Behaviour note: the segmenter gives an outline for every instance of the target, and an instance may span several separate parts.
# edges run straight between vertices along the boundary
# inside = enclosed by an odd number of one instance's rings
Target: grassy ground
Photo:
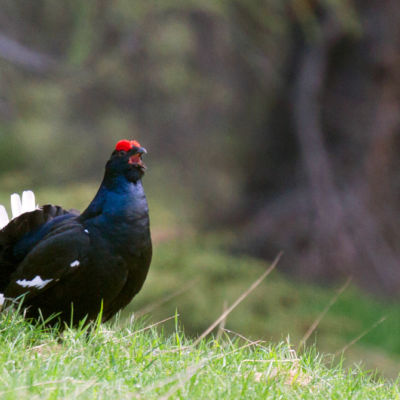
[[[181,316],[181,322],[188,335],[195,336],[204,330],[222,311],[225,303],[230,306],[236,299],[269,265],[248,257],[240,257],[229,255],[215,237],[202,237],[170,240],[159,244],[156,248],[151,272],[143,290],[122,315],[128,316],[131,312],[148,313],[150,320],[155,321],[178,310]],[[399,374],[400,354],[398,337],[400,318],[400,308],[398,304],[386,304],[371,298],[354,287],[350,287],[341,294],[322,319],[308,340],[309,345],[316,344],[318,349],[331,353],[341,354],[341,350],[362,334],[364,335],[345,351],[346,364],[361,363],[368,368],[377,369],[386,376],[395,377]],[[290,337],[291,342],[297,346],[307,331],[320,316],[338,292],[338,287],[324,288],[309,284],[293,281],[280,273],[279,264],[277,269],[240,305],[229,316],[226,323],[227,329],[244,334],[253,339],[262,339],[278,342]],[[386,320],[373,327],[384,316]]]
[[[127,321],[122,328],[120,324],[93,326],[90,330],[80,329],[67,329],[61,334],[55,331],[45,331],[39,326],[31,326],[18,315],[3,313],[0,317],[0,398],[5,399],[56,399],[60,398],[75,399],[165,399],[169,398],[196,399],[292,398],[317,399],[395,399],[400,397],[399,387],[396,382],[389,382],[355,368],[346,370],[340,365],[329,365],[329,360],[310,350],[298,355],[288,343],[274,345],[261,342],[252,342],[233,335],[224,334],[220,339],[206,338],[196,345],[184,336],[178,328],[177,317],[163,324],[172,323],[174,332],[168,336],[162,333],[162,324],[157,327],[144,326],[142,321],[137,322]]]
[[[150,181],[147,190],[151,210],[153,238],[155,243],[153,263],[148,278],[143,289],[121,316],[120,320],[112,329],[102,328],[101,335],[108,335],[120,342],[128,329],[137,329],[124,325],[131,320],[132,312],[138,316],[144,314],[148,324],[155,323],[178,311],[180,315],[179,322],[189,341],[203,331],[223,310],[224,304],[229,305],[269,266],[264,262],[247,257],[230,254],[227,249],[232,239],[231,233],[203,234],[193,229],[193,207],[187,206],[192,201],[183,193],[161,193],[156,185]],[[366,383],[370,378],[356,368],[349,372],[333,365],[340,363],[342,350],[361,334],[362,336],[344,352],[346,368],[357,364],[394,379],[398,377],[400,362],[400,343],[397,338],[400,327],[400,306],[396,304],[385,304],[350,286],[329,309],[308,340],[308,345],[327,353],[336,354],[336,358],[314,357],[310,362],[318,364],[324,374],[340,375],[348,383],[354,378]],[[279,267],[236,309],[228,317],[225,327],[228,331],[238,332],[253,340],[265,340],[269,343],[285,343],[288,337],[295,350],[305,333],[318,318],[337,292],[338,287],[324,288],[291,280],[280,272]],[[83,210],[97,189],[97,184],[86,184],[57,188],[43,188],[37,191],[38,203],[50,202]],[[149,330],[145,335],[156,335],[150,340],[169,342],[175,337],[175,324],[163,324],[164,335]],[[29,363],[15,368],[15,374],[27,374],[32,367]],[[288,345],[268,346],[271,352],[289,352]],[[58,354],[52,355],[52,345],[44,344],[46,357],[65,357]],[[255,375],[264,385],[267,378],[263,371],[256,369]],[[0,203],[9,203],[9,191],[0,193]],[[34,382],[58,380],[52,376],[35,377]],[[47,335],[35,333],[39,342],[47,343]],[[203,342],[200,347],[214,348],[215,342]],[[27,341],[23,334],[14,331],[15,338]],[[197,361],[209,356],[196,353]],[[323,365],[328,361],[334,362],[327,370]],[[257,346],[242,351],[260,351]],[[382,317],[386,317],[385,321],[373,328]],[[208,365],[201,369],[201,374],[210,369]],[[281,381],[283,389],[293,390]],[[3,334],[9,335],[8,328],[3,328]],[[71,331],[71,338],[80,333]],[[50,341],[57,341],[51,334]],[[257,357],[252,355],[246,353],[248,358]],[[89,379],[81,379],[89,385]],[[124,387],[127,393],[133,389]],[[72,382],[61,385],[73,386]],[[94,387],[87,392],[93,394]],[[271,382],[278,382],[275,377]]]

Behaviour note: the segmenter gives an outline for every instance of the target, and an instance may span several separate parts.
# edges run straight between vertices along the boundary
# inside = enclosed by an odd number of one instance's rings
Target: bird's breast
[[[142,216],[139,218],[124,218],[121,216],[116,216],[112,218],[107,218],[107,222],[99,223],[88,228],[89,235],[94,246],[100,250],[103,248],[111,249],[112,253],[119,254],[130,264],[136,260],[142,258],[151,248],[151,239],[149,225],[149,220],[148,216]]]

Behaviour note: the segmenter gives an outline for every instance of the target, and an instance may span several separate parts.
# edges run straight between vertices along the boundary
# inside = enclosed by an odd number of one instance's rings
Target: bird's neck
[[[123,176],[118,176],[110,177],[106,174],[96,195],[86,210],[82,214],[80,218],[86,220],[102,215],[103,218],[112,219],[124,217],[129,220],[134,220],[142,218],[148,215],[148,206],[141,180],[134,182],[130,182]]]

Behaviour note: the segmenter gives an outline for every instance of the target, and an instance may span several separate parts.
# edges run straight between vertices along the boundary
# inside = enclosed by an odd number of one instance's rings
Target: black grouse
[[[96,319],[102,308],[102,320],[106,321],[122,308],[126,306],[142,287],[151,262],[152,250],[147,202],[141,180],[146,168],[141,159],[146,150],[136,141],[120,140],[105,167],[104,178],[94,199],[83,213],[51,205],[35,208],[33,192],[24,192],[22,204],[18,195],[13,195],[11,199],[13,214],[24,212],[9,222],[4,207],[0,205],[0,224],[5,225],[0,231],[0,306],[22,296],[24,309],[27,317],[36,319],[41,316],[45,319],[56,313],[59,320],[75,324],[84,319],[88,321]]]

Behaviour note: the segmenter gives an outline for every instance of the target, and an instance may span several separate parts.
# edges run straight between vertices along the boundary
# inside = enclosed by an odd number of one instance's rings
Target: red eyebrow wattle
[[[126,140],[120,140],[116,145],[115,150],[120,151],[127,151],[131,150],[132,147],[141,147],[139,143],[135,140],[130,140],[132,141]]]
[[[130,141],[131,147],[136,147],[140,148],[141,146],[139,142],[135,140],[131,140],[133,141]]]

